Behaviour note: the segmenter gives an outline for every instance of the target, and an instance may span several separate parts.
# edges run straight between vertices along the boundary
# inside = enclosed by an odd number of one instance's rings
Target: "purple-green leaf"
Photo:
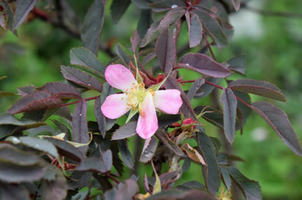
[[[133,33],[133,37],[130,38],[131,46],[130,50],[135,54],[136,50],[136,49],[138,45],[141,41],[140,37],[137,30],[134,30]]]
[[[14,14],[8,2],[6,1],[0,1],[0,5],[2,5],[4,7],[6,16],[6,25],[9,30],[13,32],[13,34],[17,36],[17,32],[18,31],[14,30],[13,26],[14,20]]]
[[[81,162],[85,157],[84,153],[79,150],[79,149],[65,141],[48,137],[43,139],[47,140],[56,146],[57,150],[60,155],[77,162]]]
[[[117,130],[115,132],[112,137],[112,140],[118,140],[127,138],[132,136],[136,134],[137,134],[136,131],[137,121],[133,121],[135,122],[130,122],[121,127]]]
[[[83,47],[79,47],[75,48],[72,48],[70,51],[70,63],[73,65],[75,65],[83,70],[101,78],[104,78],[104,75],[106,67],[104,65],[92,52],[87,49],[86,49]]]
[[[202,25],[200,21],[198,16],[195,14],[194,13],[191,17],[189,13],[186,13],[185,15],[188,27],[189,43],[190,48],[197,46],[201,41],[202,37]]]
[[[146,163],[147,162],[151,160],[152,159],[157,147],[157,139],[156,141],[155,137],[152,137],[150,138],[146,140],[145,139],[145,143],[141,154],[140,159],[139,161],[142,162]]]
[[[48,165],[44,160],[34,153],[22,151],[15,147],[9,144],[0,144],[0,180],[11,183],[28,182],[35,181],[40,179],[44,176],[47,169]]]
[[[68,188],[66,179],[61,170],[60,170],[56,167],[54,167],[49,169],[55,172],[55,179],[53,180],[46,180],[44,179],[41,184],[41,199],[44,200],[55,200],[53,199],[59,200],[63,200],[67,196],[67,192]]]
[[[148,30],[140,45],[142,47],[146,46],[148,44],[157,38],[163,30],[176,22],[184,15],[186,11],[184,9],[180,8],[176,8],[176,9],[171,10],[161,19],[153,23]]]
[[[286,97],[281,93],[279,88],[272,84],[268,82],[264,81],[255,80],[247,79],[240,79],[233,81],[227,86],[233,90],[236,90],[248,93],[254,94],[265,97],[281,101],[286,102]]]
[[[152,10],[156,12],[160,12],[169,10],[180,7],[186,7],[186,5],[183,1],[177,0],[161,0],[163,1],[159,1],[152,3],[147,4],[152,8]]]
[[[66,66],[61,66],[61,71],[65,79],[87,88],[91,88],[100,92],[102,91],[102,87],[99,81],[94,77],[84,72],[77,69]]]
[[[110,171],[112,164],[112,154],[111,150],[108,150],[104,152],[100,151],[100,157],[90,157],[86,159],[82,160],[82,161],[76,168],[76,170],[81,171],[90,171],[102,173],[106,173]]]
[[[211,140],[205,133],[200,131],[196,133],[197,139],[198,148],[200,152],[205,159],[207,166],[202,166],[205,179],[206,186],[210,193],[214,195],[218,192],[220,185],[220,172],[216,158],[215,149],[215,148]]]
[[[0,27],[1,25],[4,29],[5,30],[6,29],[6,25],[3,14],[0,12]]]
[[[176,49],[175,42],[173,38],[172,34],[168,28],[165,28],[161,33],[155,45],[155,53],[158,59],[160,67],[165,74],[167,74],[175,67],[176,61]]]
[[[223,181],[225,186],[226,186],[227,190],[230,190],[231,188],[231,178],[229,174],[225,168],[221,166],[219,167],[221,172],[222,178]]]
[[[31,200],[29,192],[24,188],[21,185],[20,187],[16,184],[9,184],[2,182],[0,182],[0,199],[7,200],[15,200],[19,199],[26,200]]]
[[[116,52],[126,67],[127,66],[130,64],[131,58],[129,56],[124,50],[119,43],[117,43],[116,48]]]
[[[193,14],[197,14],[200,20],[203,25],[203,30],[205,30],[215,42],[218,48],[226,47],[227,46],[229,41],[228,40],[227,36],[226,36],[217,20],[215,19],[213,15],[200,9],[199,7],[193,7],[196,8],[192,10],[191,13]]]
[[[125,13],[131,2],[131,0],[122,0],[124,1],[117,0],[113,0],[110,7],[111,13],[111,17],[114,24],[117,24],[120,19],[124,13]]]
[[[227,62],[229,65],[228,69],[232,70],[239,73],[243,75],[245,75],[246,61],[246,56],[242,54],[240,55],[238,55],[234,57],[227,61]]]
[[[43,91],[39,91],[27,95],[17,101],[8,111],[9,113],[14,114],[20,113],[22,112],[26,112],[44,109],[49,107],[56,106],[60,105],[62,102],[60,98],[56,96],[52,96],[50,93]]]
[[[198,53],[192,54],[194,53],[189,53],[184,56],[183,56],[179,62],[181,64],[177,65],[182,68],[188,69],[209,76],[219,78],[224,78],[230,75],[231,71],[226,68],[221,64],[213,60],[208,56],[203,54]]]
[[[235,135],[236,113],[237,104],[237,100],[234,94],[231,89],[227,88],[223,90],[223,93],[220,100],[222,103],[224,107],[223,111],[224,131],[226,137],[231,144],[233,143]]]
[[[169,76],[165,82],[164,84],[167,89],[176,89],[180,91],[181,92],[181,96],[183,103],[181,107],[180,106],[180,110],[185,116],[194,120],[197,121],[197,119],[194,112],[191,104],[190,101],[187,96],[182,89],[177,81],[171,76]]]
[[[14,17],[13,30],[17,29],[17,27],[19,27],[25,19],[29,12],[33,9],[36,4],[38,0],[17,0],[16,5],[15,15]]]
[[[253,180],[251,180],[246,177],[237,169],[233,167],[227,167],[226,170],[230,175],[233,180],[234,180],[236,184],[240,189],[245,196],[246,198],[246,200],[261,200],[262,198],[260,187],[259,183]]]
[[[205,83],[205,79],[201,78],[203,79],[197,78],[191,86],[187,94],[188,99],[191,100],[194,96],[198,96],[204,94],[204,92],[199,92],[200,87]]]
[[[81,37],[83,44],[83,46],[89,50],[96,55],[97,55],[99,46],[99,42],[101,33],[103,26],[105,14],[105,10],[106,0],[94,0],[94,1],[90,7],[86,15],[81,33]]]
[[[231,6],[231,3],[237,12],[240,8],[240,0],[226,0]]]
[[[251,108],[246,105],[240,101],[237,101],[237,110],[238,108],[237,116],[240,121],[241,127],[242,128],[243,128],[245,124],[247,119],[251,113],[252,112]],[[245,102],[249,105],[251,104],[251,99],[249,95],[249,94],[242,92],[234,90],[233,91],[234,95],[239,98]]]
[[[118,145],[122,160],[127,167],[131,169],[133,169],[134,164],[134,160],[132,154],[131,156],[131,152],[130,152],[128,147],[127,140],[125,139],[121,140],[119,140],[117,141]]]
[[[180,147],[170,139],[167,135],[162,129],[158,129],[155,134],[158,139],[168,148],[177,155],[181,157],[184,157],[185,159],[186,156]]]
[[[84,100],[82,100],[76,104],[73,114],[72,127],[73,142],[81,143],[85,144],[89,142],[89,138],[87,122],[87,113],[86,115],[87,107],[87,102]],[[81,146],[83,147],[79,147],[80,151],[86,154],[86,152],[88,148],[88,146]]]
[[[81,98],[81,95],[77,89],[69,85],[57,82],[50,82],[52,83],[47,83],[47,84],[37,89],[39,91],[46,91],[52,94],[53,95],[58,97],[62,99],[77,99]]]
[[[293,128],[291,125],[286,113],[277,107],[269,103],[265,102],[256,102],[252,104],[251,103],[251,108],[265,120],[274,130],[288,147],[296,154],[300,156],[302,156],[302,152],[301,145]]]
[[[144,37],[152,23],[153,23],[152,14],[152,10],[150,9],[142,9],[140,15],[138,23],[137,28],[138,33],[141,39],[144,38]],[[135,1],[142,1],[140,0],[132,0],[132,1],[135,5]]]
[[[139,190],[139,188],[136,182],[130,179],[128,179],[118,185],[118,189],[117,191],[114,199],[117,200],[125,200],[132,199],[132,198]]]

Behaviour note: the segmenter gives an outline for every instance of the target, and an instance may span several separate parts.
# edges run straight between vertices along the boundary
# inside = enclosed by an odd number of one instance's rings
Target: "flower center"
[[[130,89],[126,89],[127,101],[127,106],[129,106],[128,110],[129,109],[132,108],[133,110],[137,108],[139,109],[140,114],[142,114],[141,107],[144,100],[148,93],[151,93],[153,97],[154,95],[154,91],[150,89],[148,90],[145,89],[145,87],[144,83],[140,83],[140,84],[133,83],[133,85]]]

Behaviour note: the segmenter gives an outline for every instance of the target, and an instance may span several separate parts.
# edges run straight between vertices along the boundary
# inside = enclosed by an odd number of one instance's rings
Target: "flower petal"
[[[142,104],[141,111],[140,115],[139,116],[136,130],[138,134],[141,138],[146,139],[150,138],[156,131],[158,128],[158,122],[156,114],[156,112],[153,100],[151,93],[148,93],[144,100]]]
[[[113,87],[121,90],[126,91],[126,89],[130,89],[133,85],[133,84],[137,84],[137,82],[134,77],[130,70],[129,70],[125,67],[123,65],[117,64],[113,64],[115,65],[109,65],[106,69],[105,74],[105,78],[109,84]]]
[[[129,106],[126,105],[127,101],[126,102],[127,98],[126,94],[114,94],[108,96],[105,101],[101,107],[101,110],[102,112],[107,118],[114,119],[118,118],[123,115],[127,112],[129,111]]]
[[[180,96],[180,91],[175,89],[171,89],[167,90],[159,90],[155,92],[154,99],[155,103],[155,107],[164,112],[170,114],[177,114],[182,104],[182,100]]]

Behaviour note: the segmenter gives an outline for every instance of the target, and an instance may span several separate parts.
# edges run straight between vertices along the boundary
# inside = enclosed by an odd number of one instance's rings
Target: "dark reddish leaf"
[[[1,12],[0,14],[0,26],[2,26],[5,31],[6,27],[6,26],[3,14]]]
[[[130,38],[131,45],[131,49],[132,53],[135,53],[136,51],[136,49],[138,45],[141,41],[140,37],[137,30],[134,30],[133,33],[133,37]]]
[[[241,127],[242,128],[243,128],[247,119],[251,113],[252,112],[251,108],[247,106],[243,103],[241,101],[237,101],[237,108],[239,111],[237,112],[237,116],[240,121]],[[235,91],[232,92],[236,95],[235,96],[239,98],[245,102],[249,105],[251,104],[251,99],[249,95],[249,94],[242,92],[233,90]]]
[[[230,75],[231,71],[226,68],[221,64],[213,60],[208,56],[203,54],[198,53],[192,54],[194,53],[189,53],[182,57],[180,61],[179,62],[179,67],[187,69],[198,72],[199,73],[213,77],[220,78],[224,78]]]
[[[127,66],[130,64],[131,59],[128,55],[120,45],[121,44],[117,43],[116,48],[116,52],[126,67]]]
[[[85,158],[84,154],[77,148],[74,146],[63,140],[56,139],[49,137],[45,138],[44,139],[49,141],[56,146],[57,150],[60,155],[77,162],[79,162]]]
[[[115,196],[114,200],[128,200],[132,199],[132,198],[139,190],[139,188],[136,182],[130,179],[128,179],[118,185],[118,189]]]
[[[173,38],[172,34],[168,28],[165,28],[161,33],[155,45],[155,53],[158,59],[160,67],[165,74],[167,74],[174,68],[176,61],[176,49],[175,42]]]
[[[13,26],[13,30],[20,26],[27,16],[29,12],[33,9],[36,4],[38,0],[17,0],[15,13]]]
[[[6,17],[6,25],[9,30],[13,32],[13,34],[17,36],[17,32],[18,31],[14,30],[13,26],[14,20],[14,14],[8,2],[6,1],[0,1],[0,5],[2,5],[5,11]]]
[[[200,9],[200,7],[194,7],[196,8],[191,11],[192,14],[197,14],[200,19],[200,20],[203,25],[203,30],[205,30],[215,42],[218,48],[222,48],[227,46],[228,44],[228,39],[217,20],[213,17],[213,15]]]
[[[19,94],[23,97],[27,95],[36,91],[34,86],[32,85],[28,86],[26,86],[17,88],[18,94]]]
[[[171,140],[170,139],[167,135],[162,129],[158,129],[155,134],[158,139],[164,144],[165,144],[167,148],[168,148],[177,155],[181,157],[186,157],[186,154],[184,154],[181,148]]]
[[[57,82],[51,82],[53,83],[48,83],[45,85],[39,88],[36,89],[39,91],[45,91],[50,93],[55,96],[57,96],[62,99],[78,99],[82,97],[77,89],[69,85]]]
[[[169,10],[180,7],[186,7],[186,5],[183,1],[177,0],[161,0],[163,1],[153,2],[155,3],[151,3],[147,4],[152,8],[152,10],[156,12],[160,12],[164,11]]]
[[[140,15],[138,23],[137,28],[138,33],[141,39],[144,38],[144,37],[152,23],[153,23],[152,14],[152,10],[150,9],[142,9]],[[133,3],[135,3],[135,1],[142,1],[140,0],[132,0]]]
[[[48,165],[44,160],[34,153],[22,151],[15,147],[9,144],[0,144],[0,180],[11,183],[25,182],[29,182],[39,180],[44,176],[47,169]]]
[[[181,96],[183,103],[181,107],[180,106],[180,111],[188,118],[190,118],[196,121],[197,121],[197,119],[194,112],[191,104],[190,101],[187,96],[182,89],[176,80],[171,76],[169,76],[165,82],[164,84],[167,89],[176,89],[180,91],[181,92]]]
[[[102,91],[102,87],[99,81],[94,77],[84,72],[77,69],[66,66],[61,66],[61,71],[65,79],[85,87],[94,89],[100,92]]]
[[[82,100],[76,104],[73,114],[72,127],[73,141],[78,143],[82,143],[84,144],[89,142],[89,138],[87,122],[87,118],[86,114],[87,108],[87,102],[84,100]],[[84,146],[79,148],[81,152],[83,152],[85,155],[88,148],[88,146]]]
[[[22,186],[20,187],[16,184],[9,184],[2,182],[0,182],[0,199],[7,200],[15,200],[19,199],[26,200],[31,200],[29,192],[24,188]]]
[[[202,37],[202,25],[200,21],[198,16],[195,14],[192,15],[192,18],[189,13],[187,13],[185,14],[188,27],[189,40],[189,44],[190,48],[197,46],[201,41]]]
[[[56,167],[52,168],[51,169],[55,171],[55,179],[53,180],[46,180],[44,179],[41,184],[41,196],[43,200],[54,200],[54,199],[58,200],[65,199],[66,195],[67,197],[67,192],[68,188],[66,179],[61,170],[60,170]]]
[[[178,175],[180,175],[180,172],[178,171],[169,171],[171,172],[162,173],[159,177],[161,185],[164,185],[169,183],[174,182]]]
[[[237,100],[234,94],[231,89],[228,88],[223,90],[223,93],[220,100],[222,103],[224,107],[223,111],[224,131],[226,137],[231,144],[233,143],[235,135],[236,113],[237,104]]]
[[[134,160],[132,154],[131,156],[131,152],[130,152],[128,147],[127,140],[125,139],[121,140],[119,140],[117,141],[118,145],[122,160],[127,167],[131,169],[133,169],[134,164]]]
[[[130,122],[121,127],[117,130],[115,132],[112,137],[112,140],[118,140],[127,138],[132,136],[136,134],[137,134],[136,131],[137,121],[133,121],[135,122]]]
[[[244,55],[238,55],[234,57],[227,61],[227,62],[229,65],[228,69],[232,70],[239,73],[243,75],[245,75],[246,61],[246,56]]]
[[[104,78],[104,75],[106,67],[104,66],[102,62],[100,62],[98,58],[92,52],[87,49],[86,49],[83,47],[78,47],[76,48],[72,48],[70,51],[70,63],[74,65],[76,65],[83,70],[101,78]]]
[[[113,23],[117,24],[120,19],[126,11],[129,6],[131,2],[131,0],[125,0],[121,1],[117,0],[113,0],[110,7],[111,12],[111,16]]]
[[[233,180],[234,180],[236,184],[240,189],[245,196],[247,200],[261,200],[262,198],[260,187],[259,183],[253,180],[251,180],[246,177],[237,169],[233,167],[227,167],[226,170],[230,175]]]
[[[141,154],[140,159],[139,161],[142,162],[146,163],[147,162],[151,160],[156,150],[157,146],[157,139],[156,141],[155,137],[152,137],[150,138],[146,140],[145,139],[145,143]]]
[[[198,92],[200,88],[205,82],[205,80],[203,79],[197,78],[191,86],[187,94],[188,99],[191,100],[194,96],[198,96],[204,94],[203,92],[199,93]]]
[[[99,41],[101,33],[103,26],[106,0],[94,0],[94,1],[90,7],[86,15],[81,33],[81,37],[83,44],[83,46],[92,52],[93,52],[96,56],[98,51],[99,45]]]
[[[238,11],[240,7],[240,0],[225,0],[231,5],[232,4],[236,11]]]
[[[209,95],[215,88],[216,87],[209,84],[204,84],[202,85],[201,85],[199,89],[196,92],[194,97],[193,95],[193,98],[198,99],[204,98],[205,97]],[[205,81],[213,83],[217,85],[220,79],[218,78],[208,77],[210,78],[205,79]]]
[[[275,106],[269,103],[265,102],[256,102],[251,105],[251,108],[265,120],[274,130],[288,147],[296,154],[300,156],[302,156],[302,151],[300,143],[294,130],[290,123],[286,114],[282,110]]]
[[[218,192],[220,185],[220,172],[216,158],[215,152],[215,148],[209,137],[203,132],[202,133],[201,131],[196,133],[198,146],[199,151],[202,153],[203,158],[205,158],[207,166],[202,166],[205,179],[206,186],[209,191],[214,195]]]
[[[144,66],[148,63],[153,59],[156,57],[155,53],[151,52],[153,53],[151,53],[147,55],[143,58],[142,65]]]
[[[27,95],[18,100],[8,111],[9,113],[14,114],[20,113],[22,112],[26,112],[44,109],[53,106],[57,106],[61,104],[62,102],[60,98],[55,96],[53,96],[49,93],[44,91],[39,91]]]
[[[100,157],[90,157],[81,161],[81,163],[77,166],[75,170],[82,171],[90,171],[102,173],[106,173],[110,171],[112,164],[112,154],[111,150],[108,150],[104,152],[100,151]]]
[[[160,114],[162,115],[158,116],[158,122],[159,128],[162,128],[168,125],[172,125],[171,124],[180,120],[181,120],[181,116],[179,115],[162,114]]]
[[[236,90],[248,93],[250,93],[269,98],[281,101],[286,102],[286,97],[281,93],[279,88],[278,88],[274,85],[268,82],[264,81],[255,80],[247,79],[237,79],[239,80],[232,81],[229,85],[229,86],[232,90]]]
[[[101,97],[99,96],[95,101],[94,112],[97,119],[98,127],[103,137],[105,138],[106,132],[106,119],[101,110]]]
[[[146,46],[148,44],[152,41],[156,39],[164,29],[168,27],[176,22],[184,15],[186,11],[185,10],[180,8],[175,8],[177,9],[170,10],[162,19],[157,21],[152,24],[142,41],[140,45],[142,47]]]

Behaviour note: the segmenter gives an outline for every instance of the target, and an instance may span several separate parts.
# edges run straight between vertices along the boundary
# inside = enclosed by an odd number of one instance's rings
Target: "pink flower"
[[[105,101],[101,107],[102,112],[107,118],[114,119],[118,118],[126,113],[130,110],[130,117],[139,111],[139,116],[136,131],[141,138],[146,139],[150,138],[154,134],[158,128],[158,122],[156,114],[156,109],[163,112],[170,114],[177,114],[182,104],[182,101],[180,95],[180,91],[175,89],[163,90],[157,90],[156,87],[152,87],[145,89],[144,83],[138,83],[132,74],[130,70],[119,64],[109,65],[106,69],[105,74],[105,78],[110,85],[115,88],[122,90],[124,94],[114,94],[107,97]]]

